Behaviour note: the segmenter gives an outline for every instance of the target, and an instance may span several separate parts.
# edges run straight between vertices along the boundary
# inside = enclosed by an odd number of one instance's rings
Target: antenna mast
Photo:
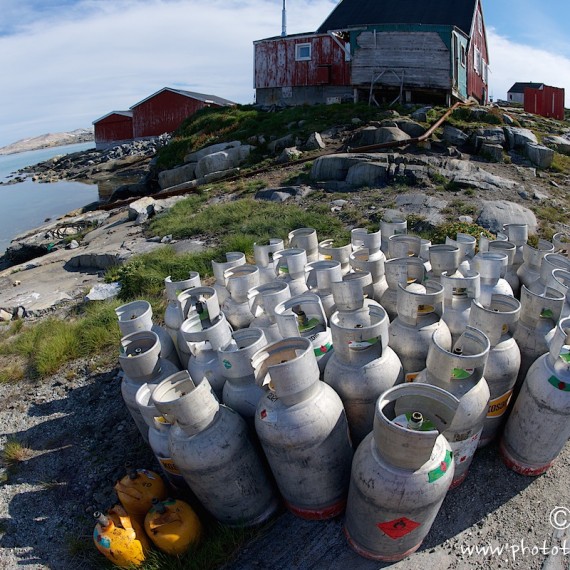
[[[287,35],[286,28],[286,0],[283,0],[282,17],[282,29],[281,36],[284,37]]]

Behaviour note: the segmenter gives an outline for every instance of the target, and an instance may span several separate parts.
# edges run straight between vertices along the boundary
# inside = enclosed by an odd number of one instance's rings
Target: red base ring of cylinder
[[[463,483],[466,478],[468,474],[468,471],[466,471],[463,475],[456,480],[453,481],[450,486],[449,490],[456,488]]]
[[[552,461],[545,465],[537,468],[524,466],[516,461],[507,451],[502,438],[499,447],[500,454],[504,464],[510,469],[521,475],[528,476],[538,476],[544,474],[551,466],[553,462]]]
[[[403,553],[389,556],[382,555],[372,552],[361,547],[352,539],[345,525],[343,529],[348,542],[351,548],[360,556],[374,561],[393,562],[399,561],[413,554],[421,545],[422,541],[410,549]]]
[[[285,502],[286,507],[295,515],[306,520],[324,520],[336,517],[342,514],[346,506],[346,499],[342,499],[342,500],[332,505],[322,509],[309,509],[297,507],[286,501]]]

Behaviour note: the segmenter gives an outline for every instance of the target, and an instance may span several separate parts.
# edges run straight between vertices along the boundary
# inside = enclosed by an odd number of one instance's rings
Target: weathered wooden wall
[[[318,35],[300,36],[262,40],[254,43],[254,88],[259,89],[273,88],[287,86],[350,85],[349,65],[345,58],[345,52],[327,33]],[[295,45],[311,43],[311,61],[295,61]]]
[[[475,47],[480,51],[483,60],[487,65],[489,62],[489,56],[487,48],[485,24],[483,19],[480,2],[478,2],[475,16],[472,23],[468,62],[468,95],[472,96],[482,103],[486,103],[489,95],[488,86],[484,79],[484,75],[482,71],[478,72],[475,69]],[[479,30],[478,19],[482,22]]]
[[[352,55],[352,84],[358,86],[370,85],[373,76],[384,70],[395,70],[399,75],[404,74],[404,86],[412,88],[444,89],[448,91],[451,87],[450,52],[437,32],[409,32],[367,31],[359,34],[357,38],[357,46]],[[385,73],[380,80],[381,85],[399,86],[401,81],[392,73]]]
[[[564,120],[565,116],[565,110],[564,106],[565,98],[565,90],[562,88],[558,88],[544,85],[542,89],[525,88],[524,95],[524,111],[559,120]]]

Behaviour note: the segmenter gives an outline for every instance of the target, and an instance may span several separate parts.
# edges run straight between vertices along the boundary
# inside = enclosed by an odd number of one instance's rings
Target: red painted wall
[[[273,88],[287,86],[350,85],[350,77],[349,62],[345,62],[345,52],[328,34],[263,40],[254,44],[254,88]],[[311,44],[311,61],[295,61],[295,44]]]
[[[209,105],[201,101],[171,91],[165,90],[133,107],[133,134],[134,138],[150,137],[173,132],[179,127],[182,121],[199,110]]]
[[[524,95],[524,110],[528,112],[546,117],[553,118],[560,120],[564,120],[565,116],[564,104],[565,96],[565,90],[562,88],[558,88],[545,85],[542,89],[525,88]]]
[[[110,115],[95,123],[94,128],[95,143],[108,143],[133,139],[133,121],[131,117],[119,114],[110,114]]]
[[[489,89],[487,83],[484,82],[482,68],[478,74],[475,70],[475,48],[477,47],[481,53],[483,59],[488,65],[489,59],[486,38],[486,31],[480,2],[477,3],[476,16],[473,20],[468,58],[467,89],[468,96],[472,96],[482,103],[486,103],[489,95]],[[476,21],[480,19],[481,25],[481,29]]]

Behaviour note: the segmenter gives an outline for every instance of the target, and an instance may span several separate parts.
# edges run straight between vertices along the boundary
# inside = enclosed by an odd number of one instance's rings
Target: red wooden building
[[[95,143],[97,149],[103,149],[107,147],[123,143],[132,140],[133,136],[133,112],[129,110],[127,111],[113,111],[93,122]]]
[[[235,103],[220,97],[166,87],[142,100],[131,107],[133,115],[133,138],[137,139],[153,137],[166,133],[170,133],[176,130],[184,120],[202,108],[216,106],[216,107],[234,105]]]
[[[263,104],[278,103],[283,100],[292,105],[313,103],[315,99],[325,102],[340,101],[347,98],[352,99],[352,90],[350,83],[349,53],[346,43],[339,40],[336,36],[327,34],[299,34],[265,39],[254,42],[255,58],[254,78],[255,86],[259,93],[263,90]]]
[[[564,105],[565,99],[565,92],[564,88],[553,87],[542,84],[539,88],[525,88],[524,93],[524,111],[550,118],[561,120],[565,120],[565,109]]]
[[[284,104],[323,103],[339,100],[364,100],[380,102],[450,103],[454,100],[466,101],[471,98],[486,104],[488,97],[488,74],[489,56],[481,0],[341,0],[315,33],[270,38],[254,42],[256,101],[261,104]]]

